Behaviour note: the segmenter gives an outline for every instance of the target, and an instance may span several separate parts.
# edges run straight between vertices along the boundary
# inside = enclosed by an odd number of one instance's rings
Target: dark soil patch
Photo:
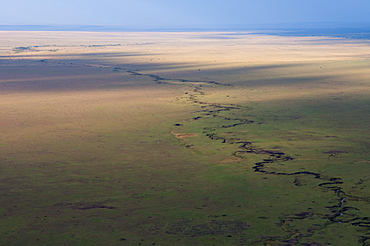
[[[329,154],[334,154],[345,153],[349,153],[345,151],[335,150],[330,150],[332,151],[327,151],[322,153]]]
[[[207,223],[196,224],[193,220],[187,219],[175,222],[163,228],[166,234],[173,235],[177,235],[191,237],[198,237],[210,235],[223,235],[227,236],[232,235],[243,235],[243,232],[249,228],[250,228],[250,225],[244,222],[238,221],[222,221],[212,220]]]

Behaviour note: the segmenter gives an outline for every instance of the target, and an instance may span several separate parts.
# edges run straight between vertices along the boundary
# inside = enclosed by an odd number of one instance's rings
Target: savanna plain
[[[244,32],[100,32],[14,32],[2,31],[0,37],[0,245],[320,245],[370,245],[370,138],[370,42],[366,40],[343,39],[330,37],[291,37],[260,35]]]

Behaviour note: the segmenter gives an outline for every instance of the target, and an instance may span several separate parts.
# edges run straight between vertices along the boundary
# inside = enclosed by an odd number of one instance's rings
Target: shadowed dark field
[[[0,245],[74,245],[370,245],[369,139],[370,93],[369,45],[365,42],[312,37],[273,37],[258,35],[243,35],[230,39],[208,38],[227,34],[217,33],[54,33],[53,39],[47,37],[49,33],[1,32],[0,61],[0,171],[1,188],[0,209]]]

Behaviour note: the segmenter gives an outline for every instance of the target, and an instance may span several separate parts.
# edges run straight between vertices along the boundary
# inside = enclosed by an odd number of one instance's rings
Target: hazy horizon
[[[148,28],[132,27],[128,27],[121,25],[0,25],[0,31],[30,31],[45,32],[49,31],[56,32],[232,32],[236,34],[241,34],[245,35],[254,34],[288,36],[300,36],[304,37],[311,36],[324,36],[349,39],[353,39],[370,40],[370,23],[354,23],[350,24],[346,23],[296,23],[289,25],[276,25],[278,24],[238,27],[199,27],[195,28],[157,27]]]

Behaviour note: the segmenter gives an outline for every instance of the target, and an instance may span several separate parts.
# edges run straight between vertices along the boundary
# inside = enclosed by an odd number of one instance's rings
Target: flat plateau
[[[103,32],[19,32],[1,31],[0,36],[0,152],[0,245],[68,245],[370,245],[370,177],[369,121],[370,117],[370,41],[324,37],[288,37],[261,35],[245,32]]]

